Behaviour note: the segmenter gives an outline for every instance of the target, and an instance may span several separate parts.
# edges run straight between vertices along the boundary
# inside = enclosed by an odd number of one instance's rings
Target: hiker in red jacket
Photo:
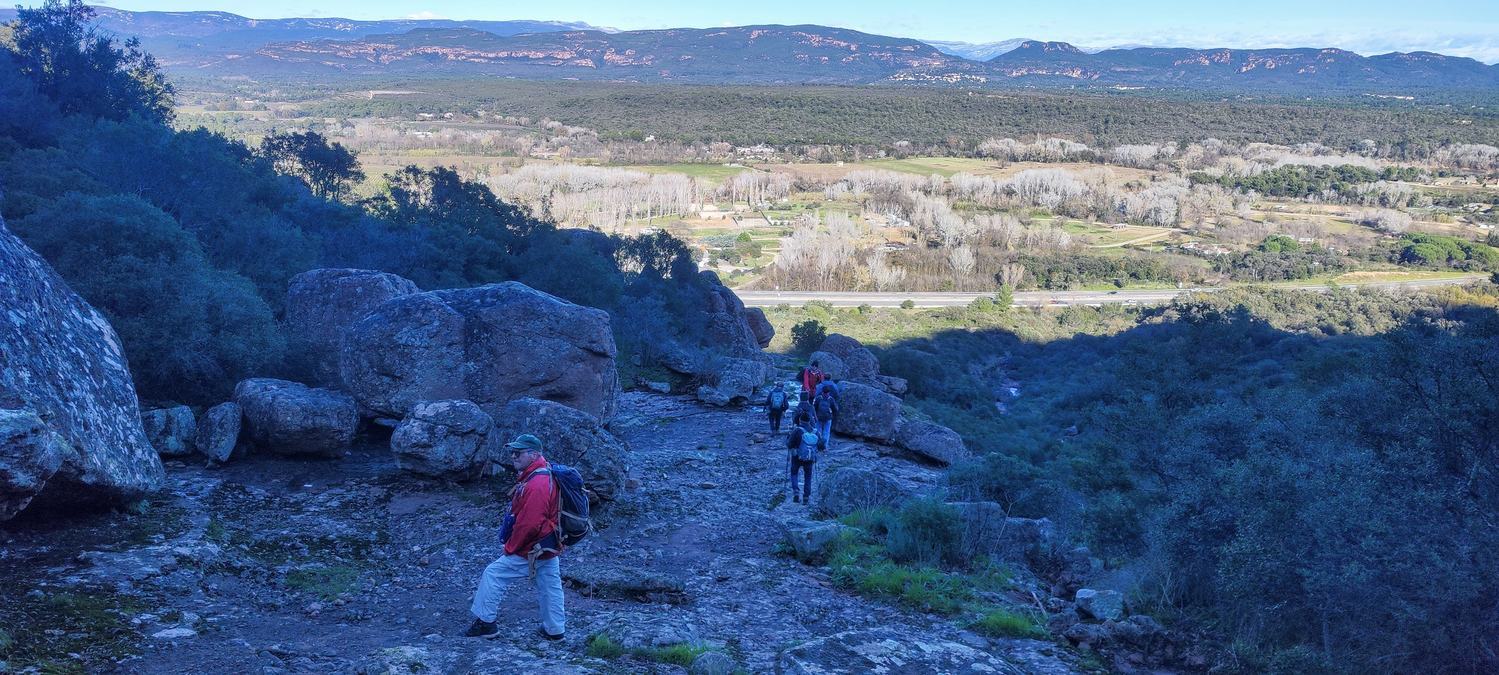
[[[542,453],[542,442],[532,434],[523,434],[505,446],[518,476],[501,528],[504,555],[487,566],[482,575],[471,606],[475,620],[466,633],[470,637],[494,638],[502,633],[496,622],[499,603],[510,583],[522,579],[533,579],[540,599],[541,635],[550,640],[562,640],[565,629],[564,598],[557,555],[564,549],[556,532],[560,516],[560,497],[548,473],[536,473],[550,466]]]
[[[809,400],[815,395],[817,386],[826,376],[819,367],[819,362],[814,360],[808,366],[803,368],[799,373],[799,378],[802,389],[801,394],[801,398],[805,400]]]

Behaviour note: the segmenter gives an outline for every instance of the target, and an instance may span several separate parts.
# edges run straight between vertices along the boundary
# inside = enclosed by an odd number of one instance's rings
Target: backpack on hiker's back
[[[589,534],[593,528],[589,514],[589,496],[580,472],[576,468],[552,462],[547,468],[538,469],[535,473],[548,475],[559,494],[559,521],[557,530],[561,543],[565,546],[575,545]]]
[[[836,414],[837,410],[836,400],[829,394],[825,394],[815,398],[815,411],[818,420],[823,421],[830,420]]]
[[[784,411],[789,407],[789,402],[786,394],[783,390],[777,389],[771,392],[769,396],[769,407],[771,410]]]
[[[803,462],[815,462],[817,458],[817,450],[821,443],[819,436],[815,433],[807,430],[798,428],[788,435],[788,448],[794,459]]]

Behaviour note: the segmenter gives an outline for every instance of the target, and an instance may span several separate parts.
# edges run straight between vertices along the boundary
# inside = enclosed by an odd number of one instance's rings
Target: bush
[[[957,566],[965,563],[962,547],[963,527],[956,509],[935,499],[921,499],[910,503],[896,513],[886,538],[886,547],[893,559],[899,562],[934,566],[938,565]]]
[[[815,351],[827,337],[827,332],[823,324],[813,318],[792,326],[792,342],[793,350],[802,354],[809,354]]]
[[[915,308],[915,304],[913,300],[907,299],[900,302],[900,308],[904,310],[910,310]]]

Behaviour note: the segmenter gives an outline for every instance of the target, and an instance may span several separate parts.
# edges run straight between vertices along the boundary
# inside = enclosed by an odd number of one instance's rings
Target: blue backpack
[[[560,521],[557,529],[561,543],[565,546],[572,546],[587,536],[593,528],[589,515],[589,498],[582,476],[577,469],[561,464],[551,463],[548,468],[538,469],[535,474],[548,474],[560,495]]]
[[[825,421],[831,419],[833,412],[834,401],[831,396],[819,396],[815,401],[815,409],[817,416],[820,421]]]
[[[769,399],[771,409],[776,410],[783,411],[787,409],[788,403],[785,392],[778,390],[771,392]]]

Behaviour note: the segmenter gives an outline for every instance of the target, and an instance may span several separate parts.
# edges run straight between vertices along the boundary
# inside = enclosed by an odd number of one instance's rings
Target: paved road
[[[851,307],[866,304],[876,307],[897,307],[907,300],[913,301],[916,307],[966,306],[978,297],[992,297],[992,293],[921,292],[913,293],[756,291],[735,291],[747,306],[770,307],[782,304],[800,305],[813,300],[824,300],[835,306]],[[1014,293],[1014,304],[1021,306],[1056,306],[1082,305],[1097,306],[1108,303],[1137,304],[1163,304],[1182,294],[1193,292],[1216,292],[1224,288],[1203,287],[1182,289],[1097,291],[1027,291]],[[1376,282],[1340,285],[1340,287],[1363,287],[1410,290],[1467,283],[1485,278],[1476,276],[1394,282]],[[1281,286],[1316,291],[1326,291],[1331,287],[1324,285]]]

